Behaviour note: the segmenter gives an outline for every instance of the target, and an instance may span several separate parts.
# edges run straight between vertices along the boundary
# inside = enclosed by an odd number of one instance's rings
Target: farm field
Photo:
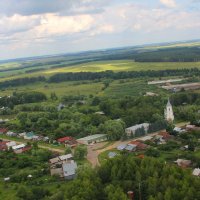
[[[147,92],[154,92],[159,94],[168,93],[168,92],[163,89],[159,88],[155,85],[149,85],[147,84],[147,80],[143,79],[125,79],[123,80],[116,80],[111,82],[108,87],[104,90],[103,91],[104,83],[102,82],[89,81],[73,82],[51,83],[52,84],[38,83],[24,86],[12,87],[8,88],[5,90],[0,90],[0,92],[1,96],[8,95],[12,95],[14,91],[15,92],[19,92],[36,91],[46,94],[49,98],[51,94],[54,91],[58,97],[61,97],[65,95],[83,95],[87,96],[89,95],[106,96],[116,98],[122,95],[124,96],[128,95],[129,96],[136,96],[145,94]]]
[[[152,70],[160,70],[171,69],[196,68],[200,68],[200,62],[135,62],[131,60],[114,60],[110,61],[106,61],[92,62],[76,65],[70,66],[65,67],[55,68],[54,69],[50,68],[44,70],[31,73],[25,73],[25,69],[6,72],[0,72],[0,77],[1,77],[0,81],[3,81],[18,78],[37,76],[44,76],[48,77],[52,75],[57,73],[80,72],[99,72],[103,71],[110,70],[117,72],[122,71],[131,71]]]
[[[97,72],[109,70],[116,71],[132,71],[151,70],[156,70],[173,69],[192,68],[196,67],[199,68],[200,66],[200,62],[195,62],[197,63],[191,62],[186,62],[188,63],[182,62],[164,62],[160,63],[154,62],[156,63],[150,62],[151,63],[139,62],[134,62],[130,60],[116,60],[114,61],[109,61],[93,62],[85,64],[78,65],[64,68],[52,69],[50,69],[44,72],[44,74],[64,73],[67,72]]]

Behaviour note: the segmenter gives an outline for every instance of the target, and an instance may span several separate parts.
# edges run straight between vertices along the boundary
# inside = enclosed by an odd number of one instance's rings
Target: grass
[[[0,96],[8,95],[12,95],[14,91],[15,92],[37,91],[46,94],[48,98],[52,92],[55,92],[58,97],[61,97],[65,95],[82,95],[89,96],[87,95],[104,96],[113,97],[113,98],[121,96],[136,96],[145,94],[147,92],[154,92],[161,95],[164,94],[168,94],[168,91],[165,91],[165,90],[154,85],[148,85],[146,79],[126,79],[122,80],[115,80],[110,83],[109,87],[104,90],[102,90],[103,86],[104,86],[103,82],[88,81],[76,82],[77,81],[73,82],[51,83],[52,84],[44,83],[38,83],[30,85],[25,86],[11,87],[0,91]]]
[[[138,63],[140,62],[134,62],[130,60],[116,60],[114,61],[109,61],[93,62],[85,64],[78,65],[70,67],[54,69],[47,70],[44,74],[51,74],[69,72],[97,72],[109,70],[116,71],[131,71],[150,70],[155,70],[174,69],[189,68],[200,67],[200,63],[198,62],[194,63],[174,62],[170,62],[162,63],[164,62],[157,63],[159,62],[154,63],[150,62]]]
[[[5,90],[1,90],[0,92],[0,96],[7,95],[11,95],[14,91],[18,92],[33,91],[43,92],[44,93],[48,96],[53,92],[55,92],[58,97],[60,96],[69,95],[85,95],[96,94],[100,91],[103,86],[103,83],[99,82],[96,83],[92,82],[64,82],[62,83],[56,83],[50,84],[40,83],[24,86],[12,87]]]

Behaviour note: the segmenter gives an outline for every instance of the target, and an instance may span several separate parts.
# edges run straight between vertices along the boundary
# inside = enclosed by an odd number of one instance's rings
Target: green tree
[[[74,158],[78,160],[81,160],[85,158],[87,154],[87,147],[84,145],[79,145],[75,148],[74,153]]]

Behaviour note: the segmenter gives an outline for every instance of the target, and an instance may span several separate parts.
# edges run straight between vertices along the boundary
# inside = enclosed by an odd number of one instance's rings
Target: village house
[[[25,133],[24,138],[24,139],[28,140],[32,140],[34,138],[35,134],[32,132],[27,132],[29,133]]]
[[[136,131],[139,129],[144,129],[144,131],[146,134],[149,128],[150,123],[149,125],[149,123],[144,123],[142,124],[138,124],[131,127],[125,129],[125,133],[126,133],[128,137],[133,136],[135,136]]]
[[[10,131],[9,131],[5,134],[8,136],[13,137],[17,136],[17,133]]]
[[[8,141],[6,144],[7,148],[9,149],[13,147],[14,146],[16,146],[16,142],[14,141]]]
[[[117,150],[121,151],[125,149],[127,145],[125,144],[121,144],[117,146]]]
[[[65,154],[67,155],[63,155],[50,159],[49,162],[51,165],[52,167],[52,165],[61,164],[66,161],[71,160],[73,158],[72,154]]]
[[[125,148],[126,151],[132,152],[136,151],[136,145],[132,144],[128,144]]]
[[[20,138],[24,138],[24,137],[26,134],[26,132],[22,132],[24,133],[19,133],[18,136]]]
[[[194,169],[192,174],[195,176],[196,176],[200,177],[200,168],[196,168]]]
[[[0,141],[0,151],[6,151],[8,148],[6,144],[8,142],[4,141]]]
[[[186,125],[186,130],[189,131],[199,131],[200,129],[200,127],[198,127],[194,125]]]
[[[185,133],[186,131],[186,130],[179,127],[175,127],[173,130],[178,133]]]
[[[0,134],[6,134],[8,131],[8,129],[4,128],[0,128]]]
[[[50,166],[50,170],[51,176],[56,175],[57,175],[62,178],[69,180],[74,179],[76,175],[77,164],[71,159],[73,158],[72,154],[66,154],[68,155],[63,155],[53,158],[49,160]]]
[[[77,141],[72,137],[70,136],[66,136],[68,137],[65,137],[57,139],[57,142],[60,144],[64,144],[66,146],[75,147],[77,145]]]
[[[18,144],[20,145],[12,146],[13,151],[17,154],[19,154],[27,151],[31,149],[31,146],[26,146],[26,144]]]
[[[71,180],[75,178],[76,177],[76,173],[77,165],[75,161],[73,160],[68,160],[70,161],[65,162],[59,167],[55,168],[51,168],[51,176],[55,176],[56,175],[67,180]]]
[[[72,160],[64,163],[63,164],[62,166],[64,179],[69,180],[71,180],[75,178],[76,177],[76,173],[77,165],[75,161]]]
[[[180,167],[185,168],[190,167],[192,163],[191,160],[179,159],[175,160],[177,161],[173,161]]]
[[[149,146],[145,144],[138,140],[136,141],[132,141],[128,144],[131,145],[129,144],[135,145],[136,149],[136,150],[141,151],[139,150],[144,150]]]
[[[167,132],[161,132],[157,134],[154,138],[154,142],[157,144],[167,144],[165,143],[174,137],[172,136]]]

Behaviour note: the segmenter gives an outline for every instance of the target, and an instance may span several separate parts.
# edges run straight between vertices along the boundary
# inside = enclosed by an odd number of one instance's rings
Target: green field
[[[13,92],[19,92],[36,91],[41,92],[45,94],[49,97],[52,92],[55,92],[58,97],[61,97],[65,95],[82,95],[89,96],[87,95],[104,96],[112,97],[127,96],[136,96],[145,94],[147,92],[154,92],[160,94],[166,93],[168,92],[163,89],[156,87],[158,86],[152,85],[148,85],[146,79],[127,79],[123,80],[116,80],[111,82],[109,86],[109,87],[104,90],[103,89],[104,85],[103,82],[88,81],[72,82],[53,83],[49,84],[41,83],[32,84],[25,86],[12,87],[8,88],[5,90],[0,90],[0,96],[8,95],[12,95]]]
[[[49,68],[43,71],[35,72],[34,72],[30,74],[24,73],[25,69],[21,70],[17,70],[18,75],[17,73],[16,75],[16,70],[14,70],[12,75],[12,71],[6,72],[0,72],[0,77],[2,77],[0,81],[3,81],[16,78],[28,77],[37,76],[44,76],[48,77],[52,75],[57,73],[78,72],[99,72],[103,71],[110,70],[117,72],[122,71],[131,71],[152,70],[158,70],[173,69],[194,68],[200,68],[200,62],[154,62],[156,63],[148,62],[134,62],[130,60],[114,60],[116,61],[111,61],[91,62],[77,65],[58,68],[53,69]],[[5,73],[9,73],[9,77],[8,74]]]
[[[54,69],[50,69],[44,72],[44,74],[51,74],[69,72],[97,72],[109,70],[116,71],[131,71],[150,70],[156,70],[173,69],[192,68],[196,67],[200,68],[200,62],[195,62],[197,63],[191,62],[192,63],[181,62],[176,63],[178,62],[163,63],[165,62],[159,63],[142,63],[134,62],[130,60],[114,60],[116,61],[111,61],[93,62],[74,66],[70,67]]]

